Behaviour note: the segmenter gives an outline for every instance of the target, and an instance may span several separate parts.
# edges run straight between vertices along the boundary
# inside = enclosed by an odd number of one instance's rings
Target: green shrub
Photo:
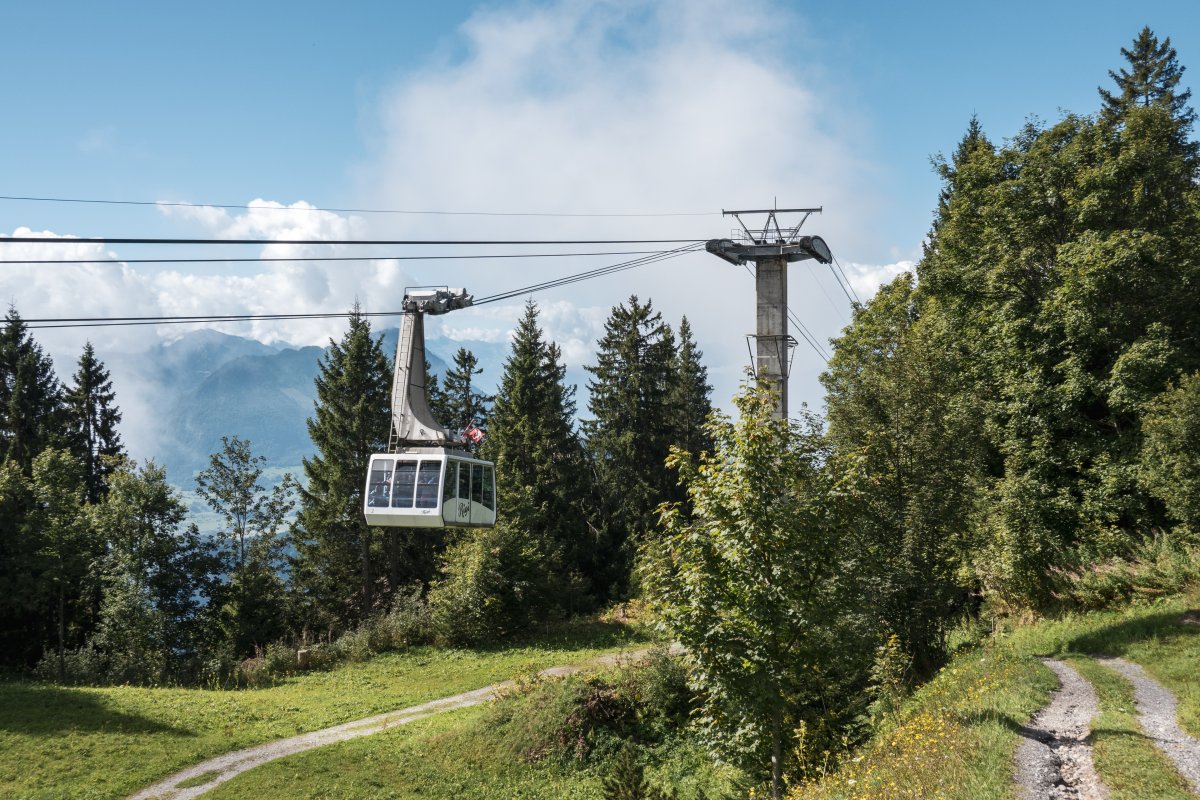
[[[77,649],[64,651],[65,683],[83,685],[102,685],[110,682],[109,673],[109,663],[105,654],[89,643]],[[60,680],[58,651],[48,650],[34,668],[34,675],[38,680],[56,683]]]
[[[290,675],[297,670],[297,649],[280,642],[269,644],[263,655],[263,669],[271,675],[278,676]]]
[[[636,668],[623,670],[619,690],[635,704],[639,726],[639,739],[656,741],[685,727],[694,707],[695,696],[689,687],[687,669],[679,658],[672,656],[666,647],[652,648],[643,663]]]
[[[378,624],[380,629],[377,634],[382,650],[398,650],[429,643],[433,640],[433,623],[429,604],[424,599],[419,584],[398,591],[387,614],[379,618]]]
[[[519,680],[511,696],[494,706],[486,724],[503,730],[503,739],[509,745],[511,758],[534,762],[548,760],[574,764],[603,763],[616,756],[625,742],[657,744],[685,730],[694,699],[688,687],[685,667],[663,649],[657,649],[644,662],[603,675],[577,675],[551,680],[540,678]]]
[[[1066,609],[1086,610],[1101,609],[1140,600],[1148,600],[1180,593],[1200,584],[1200,549],[1171,534],[1159,534],[1136,545],[1128,556],[1096,562],[1080,556],[1078,565],[1052,570],[1053,598]]]
[[[365,622],[361,625],[341,635],[329,645],[328,651],[333,661],[346,661],[359,662],[368,660],[377,653],[371,646],[371,632],[369,622]]]
[[[442,580],[434,584],[429,595],[433,631],[438,641],[454,645],[470,645],[495,640],[513,631],[527,627],[532,620],[546,613],[552,604],[546,592],[548,581],[531,540],[504,526],[475,531],[466,539],[450,547],[445,554]]]

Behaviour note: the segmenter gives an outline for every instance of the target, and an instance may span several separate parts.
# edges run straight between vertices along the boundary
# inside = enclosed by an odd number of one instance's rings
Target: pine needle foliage
[[[349,317],[349,327],[339,342],[331,340],[327,351],[320,361],[316,386],[317,398],[307,426],[317,453],[303,461],[306,483],[299,493],[300,508],[293,530],[297,553],[293,569],[304,616],[315,625],[344,624],[367,614],[373,606],[378,566],[377,542],[381,535],[367,525],[362,514],[362,494],[371,453],[386,452],[390,425],[390,366],[379,337],[372,336],[370,323],[356,305]]]
[[[96,356],[93,344],[86,342],[71,386],[67,388],[64,398],[67,435],[72,448],[83,464],[86,501],[93,504],[99,502],[107,490],[108,481],[124,451],[117,428],[123,416],[115,404],[115,397],[109,372]]]

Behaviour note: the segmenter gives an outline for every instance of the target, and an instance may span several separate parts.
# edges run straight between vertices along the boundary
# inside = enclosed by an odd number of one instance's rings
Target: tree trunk
[[[772,738],[771,775],[772,796],[773,800],[781,800],[783,792],[782,769],[782,756],[783,738],[781,713],[777,707],[772,713]]]
[[[59,582],[58,601],[58,664],[59,680],[60,684],[65,683],[65,592],[61,578]]]
[[[370,555],[371,531],[370,527],[363,525],[360,541],[361,542],[360,555],[361,563],[363,610],[364,614],[369,614],[372,607],[372,585]]]

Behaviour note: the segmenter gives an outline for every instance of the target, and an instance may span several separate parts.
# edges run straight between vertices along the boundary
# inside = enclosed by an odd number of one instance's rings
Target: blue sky
[[[973,112],[996,141],[1014,134],[1030,114],[1053,122],[1063,109],[1090,114],[1097,106],[1096,90],[1143,24],[1172,39],[1184,66],[1200,65],[1199,6],[1188,2],[835,3],[681,1],[671,2],[402,3],[216,2],[202,4],[57,2],[5,4],[0,68],[5,76],[5,115],[0,130],[0,194],[236,204],[262,199],[286,205],[501,211],[608,212],[708,212],[773,203],[826,206],[808,228],[824,235],[864,292],[917,259],[939,188],[928,157],[952,149]],[[393,308],[406,283],[462,283],[482,294],[605,263],[593,257],[547,266],[506,263],[477,266],[386,262],[358,268],[303,264],[281,267],[140,267],[119,262],[142,254],[127,248],[97,248],[113,264],[92,268],[10,268],[0,275],[0,290],[27,317],[68,315],[69,311],[120,314],[340,310],[357,298],[373,309]],[[362,217],[295,212],[166,212],[161,209],[0,201],[0,235],[27,228],[73,236],[247,235],[504,237],[721,236],[730,228],[719,216],[625,219]],[[536,298],[547,308],[546,325],[576,364],[585,362],[608,308],[633,293],[652,297],[669,319],[688,314],[709,357],[719,399],[731,394],[747,358],[743,336],[753,325],[750,284],[712,257],[698,255]],[[849,312],[831,276],[797,271],[792,282],[792,307],[823,338],[835,336]],[[443,332],[464,340],[502,337],[520,309],[516,302],[447,319]],[[229,328],[261,339],[308,344],[339,334],[337,324]],[[103,347],[130,349],[139,343],[125,334],[70,331],[44,337],[56,359],[78,351],[86,334]],[[819,406],[819,357],[803,348],[796,353],[793,394]],[[315,255],[273,245],[267,254]]]

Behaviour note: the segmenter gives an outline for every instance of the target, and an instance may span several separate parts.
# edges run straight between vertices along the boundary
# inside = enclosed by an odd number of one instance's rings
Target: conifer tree
[[[473,378],[483,372],[475,355],[464,347],[460,347],[454,357],[454,367],[446,372],[442,382],[445,415],[436,419],[452,431],[458,432],[467,428],[472,422],[485,419],[489,405],[496,399],[474,389]]]
[[[62,389],[54,373],[52,363],[29,333],[27,327],[14,308],[9,308],[0,337],[0,460],[14,460],[25,474],[30,475],[34,459],[43,449],[62,442]]]
[[[545,574],[551,578],[554,571],[580,571],[590,578],[595,568],[589,530],[589,491],[583,450],[572,424],[575,412],[574,387],[567,387],[559,347],[546,341],[538,324],[538,307],[530,300],[517,329],[488,421],[488,436],[483,445],[483,455],[495,462],[500,522],[537,539],[543,551]]]
[[[378,531],[367,525],[362,513],[362,494],[371,453],[386,452],[390,427],[390,367],[379,338],[372,337],[370,323],[355,306],[349,318],[349,327],[339,343],[332,341],[320,363],[314,414],[308,421],[308,431],[318,453],[303,462],[308,485],[300,491],[300,508],[295,527],[297,555],[295,579],[317,622],[345,621],[372,608],[377,569],[374,542]]]
[[[32,524],[31,515],[36,503],[30,480],[15,461],[0,461],[0,663],[27,666],[36,660],[48,635],[53,618],[47,595],[47,588],[42,578],[44,567],[45,532]]]
[[[449,419],[452,413],[448,395],[443,389],[438,375],[432,371],[430,362],[426,359],[424,363],[426,394],[428,406],[435,420],[444,424],[444,420]]]
[[[282,635],[285,603],[283,582],[280,576],[284,541],[282,533],[286,518],[294,506],[294,482],[289,473],[269,491],[260,483],[266,458],[252,454],[250,442],[235,436],[222,438],[222,450],[210,456],[210,466],[196,475],[197,492],[224,521],[225,525],[217,534],[222,546],[219,552],[230,580],[220,593],[221,622],[227,641],[232,644],[237,655],[244,655]]]
[[[42,535],[43,548],[39,554],[44,558],[43,586],[53,594],[51,603],[56,630],[55,647],[57,655],[59,681],[65,681],[65,654],[69,624],[88,560],[86,556],[90,550],[88,539],[89,530],[83,519],[81,477],[80,465],[67,450],[49,448],[39,453],[32,464],[32,486],[35,502],[31,523]]]
[[[1190,90],[1180,90],[1180,82],[1185,68],[1178,63],[1176,51],[1171,45],[1170,36],[1160,41],[1147,25],[1134,40],[1132,49],[1122,48],[1121,53],[1129,65],[1129,69],[1110,70],[1109,74],[1116,84],[1117,93],[1100,88],[1099,92],[1103,102],[1101,117],[1110,120],[1122,118],[1132,108],[1158,106],[1167,110],[1172,116],[1189,125],[1195,120],[1195,112],[1187,106],[1191,94]]]
[[[79,360],[73,386],[67,389],[65,396],[65,412],[68,436],[72,450],[81,461],[84,470],[85,498],[89,503],[98,503],[107,489],[108,477],[116,467],[113,458],[122,455],[123,449],[116,427],[122,415],[114,403],[115,398],[109,373],[102,362],[97,359],[92,344],[88,341]]]
[[[664,466],[674,434],[669,399],[675,380],[676,355],[673,333],[648,301],[644,305],[633,295],[627,303],[615,306],[605,325],[605,335],[600,339],[596,366],[586,367],[591,372],[589,409],[593,418],[583,423],[604,506],[604,517],[608,525],[606,563],[611,564],[610,587],[618,594],[624,594],[634,551],[643,536],[655,527],[655,508],[674,494],[675,479]]]
[[[701,361],[703,355],[693,338],[691,326],[686,316],[681,319],[678,335],[678,348],[674,363],[674,378],[668,400],[674,421],[674,430],[671,443],[686,452],[696,455],[711,448],[711,436],[705,426],[712,408],[710,399],[712,388],[708,381],[707,369]]]

